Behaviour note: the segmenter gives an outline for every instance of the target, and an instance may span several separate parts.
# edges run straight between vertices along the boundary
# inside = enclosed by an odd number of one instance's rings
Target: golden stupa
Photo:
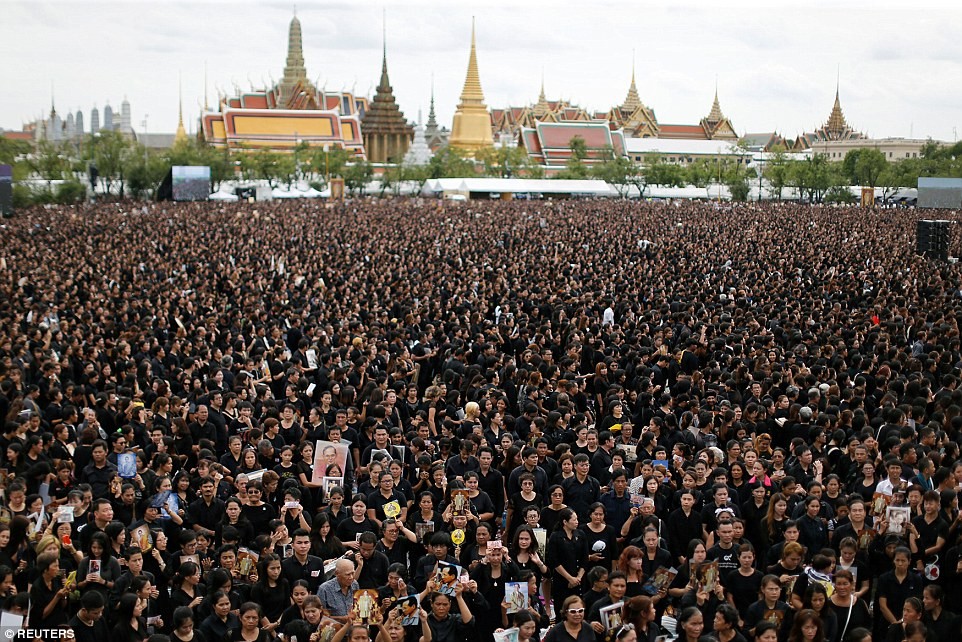
[[[453,119],[452,131],[449,141],[449,146],[470,153],[493,145],[491,118],[485,103],[477,65],[474,24],[472,21],[471,47],[467,74],[458,107]]]

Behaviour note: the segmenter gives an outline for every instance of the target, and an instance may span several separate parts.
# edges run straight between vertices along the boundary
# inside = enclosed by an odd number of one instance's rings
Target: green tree
[[[344,177],[344,170],[347,163],[352,159],[353,155],[349,152],[339,147],[335,147],[329,146],[327,152],[321,147],[314,147],[310,148],[309,157],[310,166],[314,173],[319,176],[324,177],[326,183],[328,176],[333,177]]]
[[[59,185],[56,190],[55,199],[57,203],[66,205],[78,203],[82,202],[86,199],[87,189],[83,183],[75,178],[72,177]]]
[[[131,153],[127,171],[127,186],[132,195],[136,198],[154,198],[157,189],[171,166],[165,155],[151,150],[147,150],[141,145],[137,145]]]
[[[755,175],[752,170],[751,175],[746,165],[736,160],[726,159],[722,164],[722,180],[729,190],[731,200],[742,202],[747,201],[750,194],[749,178]]]
[[[57,180],[62,180],[69,167],[69,163],[64,153],[64,149],[49,141],[41,140],[34,153],[29,156],[28,163],[33,172],[48,183],[47,189],[50,190],[52,181]]]
[[[8,139],[4,137],[0,137],[0,164],[6,164],[13,165],[19,161],[23,160],[31,150],[31,144],[29,141]]]
[[[883,152],[877,149],[863,149],[858,157],[855,167],[855,176],[858,181],[856,184],[874,188],[878,185],[880,177],[888,167],[888,162]]]
[[[571,156],[566,163],[565,169],[558,173],[557,178],[562,179],[583,179],[588,177],[589,171],[585,161],[588,156],[588,149],[585,140],[579,136],[574,136],[569,142],[569,148],[571,152]]]
[[[614,187],[622,198],[626,198],[632,184],[633,177],[640,172],[638,166],[627,157],[614,154],[613,148],[607,147],[603,152],[603,161],[591,168],[591,176],[605,181]]]
[[[789,185],[797,189],[800,197],[812,203],[820,202],[823,196],[832,185],[838,183],[845,169],[839,165],[837,170],[831,165],[823,154],[813,154],[810,158],[800,161],[792,161],[789,165],[788,179]]]
[[[423,189],[426,183],[430,178],[430,169],[429,165],[413,165],[407,167],[405,174],[405,179],[412,182],[415,184],[414,195],[419,195]]]
[[[92,159],[95,163],[105,192],[110,193],[114,185],[119,185],[119,193],[122,198],[124,191],[126,165],[130,158],[132,147],[132,142],[118,132],[106,130],[92,135],[88,148]]]
[[[645,193],[649,186],[655,185],[663,187],[682,187],[686,182],[686,171],[683,166],[673,163],[666,162],[661,154],[652,154],[647,156],[642,170],[633,179],[633,184],[638,188],[640,197],[644,199]]]
[[[449,146],[438,150],[428,163],[430,179],[466,177],[472,177],[476,175],[474,162],[470,160],[458,150]]]
[[[788,172],[788,159],[784,145],[778,144],[773,147],[768,154],[763,173],[763,177],[767,180],[769,185],[768,189],[770,197],[780,201],[783,197],[783,191],[787,184]]]
[[[229,152],[226,148],[218,148],[211,146],[204,146],[201,150],[201,164],[209,166],[211,171],[211,188],[214,192],[218,191],[221,184],[225,181],[232,179],[235,175],[235,166],[231,159]]]
[[[356,161],[352,164],[347,166],[344,170],[343,175],[345,186],[352,195],[356,195],[361,194],[366,186],[370,181],[373,175],[373,169],[371,165],[365,161]]]
[[[706,189],[706,198],[710,198],[710,186],[714,180],[717,170],[715,161],[705,158],[701,158],[689,164],[686,168],[686,175],[687,183],[694,186],[702,189]]]

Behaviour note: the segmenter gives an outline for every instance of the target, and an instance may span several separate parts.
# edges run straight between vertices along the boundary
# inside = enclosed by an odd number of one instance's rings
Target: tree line
[[[92,169],[96,171],[95,189],[101,193],[141,199],[151,199],[172,165],[205,165],[211,168],[212,189],[216,191],[224,181],[266,181],[272,187],[307,183],[322,191],[332,178],[341,178],[350,194],[360,194],[375,177],[374,166],[341,148],[321,148],[301,141],[290,153],[263,149],[218,149],[195,139],[178,140],[170,149],[153,150],[117,132],[103,131],[75,143],[29,142],[0,138],[0,163],[13,165],[15,205],[76,202],[85,199]],[[638,163],[607,148],[594,163],[584,140],[575,136],[570,143],[571,157],[555,178],[606,180],[625,198],[633,186],[643,198],[654,187],[699,187],[709,199],[713,187],[727,187],[732,200],[748,200],[753,183],[772,200],[790,198],[811,202],[854,202],[848,186],[882,187],[887,196],[902,187],[915,187],[920,176],[962,177],[962,142],[947,147],[930,140],[918,156],[889,161],[879,149],[867,148],[851,150],[841,161],[833,162],[820,153],[801,160],[780,147],[772,149],[761,168],[742,161],[751,155],[743,145],[737,157],[698,158],[686,164],[669,163],[663,155],[651,154]],[[545,178],[545,168],[531,161],[523,148],[489,148],[476,153],[471,157],[449,146],[438,150],[426,165],[413,165],[396,158],[377,177],[381,196],[400,193],[406,183],[418,193],[429,179],[471,176]],[[34,179],[29,188],[26,179]]]

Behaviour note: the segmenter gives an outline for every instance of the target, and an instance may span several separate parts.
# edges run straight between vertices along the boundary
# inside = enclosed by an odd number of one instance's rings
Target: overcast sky
[[[952,142],[962,121],[962,48],[957,30],[962,21],[961,3],[853,2],[810,0],[803,2],[704,2],[487,0],[473,3],[451,0],[317,2],[300,0],[296,7],[303,31],[305,60],[309,76],[330,89],[354,88],[359,94],[372,95],[381,69],[382,11],[386,9],[389,74],[399,105],[409,120],[415,120],[420,107],[426,120],[433,73],[438,120],[449,128],[465,77],[472,15],[476,15],[479,68],[487,105],[496,108],[536,101],[543,71],[548,98],[562,97],[590,110],[605,110],[624,99],[630,80],[633,50],[639,94],[661,123],[694,124],[709,111],[717,78],[721,107],[739,133],[773,131],[790,137],[823,124],[831,111],[838,71],[842,104],[848,123],[871,136],[928,137]],[[4,63],[0,127],[13,130],[49,111],[52,84],[59,113],[82,109],[88,129],[91,108],[109,102],[117,114],[125,95],[131,103],[135,129],[173,133],[177,122],[178,74],[182,77],[185,123],[193,131],[203,99],[205,61],[211,104],[217,93],[259,87],[282,76],[293,3],[245,0],[184,2],[64,2],[3,0],[0,4],[0,54]]]

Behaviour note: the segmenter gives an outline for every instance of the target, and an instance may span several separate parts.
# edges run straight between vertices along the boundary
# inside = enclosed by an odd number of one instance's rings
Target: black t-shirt
[[[103,642],[109,639],[110,635],[110,630],[104,618],[102,617],[95,621],[92,626],[87,626],[81,622],[79,616],[75,616],[68,622],[68,626],[74,631],[74,640],[77,642]]]
[[[375,517],[380,521],[384,521],[387,517],[384,512],[384,506],[393,501],[397,503],[399,510],[407,506],[406,500],[402,493],[396,490],[392,490],[392,492],[388,497],[384,497],[383,493],[378,490],[376,490],[367,497],[367,508],[375,510]]]
[[[357,580],[360,589],[375,589],[387,583],[388,569],[390,562],[385,554],[375,550],[370,559],[365,559]]]
[[[757,601],[761,586],[761,582],[763,575],[760,571],[754,570],[750,575],[746,576],[742,575],[740,571],[736,569],[723,578],[723,585],[728,592],[732,595],[732,599],[736,608],[743,619],[749,607],[753,602]]]
[[[739,567],[738,556],[738,547],[734,545],[727,549],[722,548],[720,544],[716,544],[707,551],[706,560],[711,561],[719,560],[719,577],[725,577],[727,573],[735,570]]]
[[[345,519],[338,524],[336,531],[337,537],[343,542],[353,542],[357,541],[357,536],[365,532],[377,533],[377,527],[371,520],[366,517],[359,523],[352,518]]]

